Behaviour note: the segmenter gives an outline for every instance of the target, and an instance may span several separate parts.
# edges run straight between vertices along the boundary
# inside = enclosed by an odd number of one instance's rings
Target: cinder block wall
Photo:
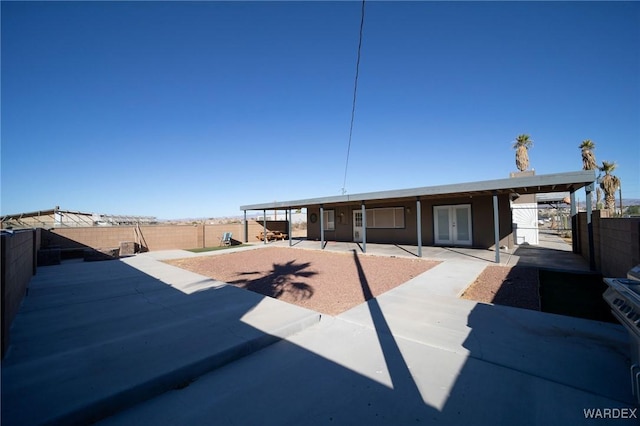
[[[587,217],[586,212],[579,212],[577,221],[578,227],[578,249],[583,258],[589,261],[590,257],[588,234]],[[592,225],[594,237],[594,258],[597,270],[599,270],[600,260],[600,234],[599,230],[602,211],[598,210],[594,210],[592,213]]]
[[[143,226],[137,229],[133,226],[111,227],[60,228],[49,231],[43,229],[42,240],[43,247],[56,246],[63,248],[80,248],[84,247],[99,248],[119,247],[120,242],[130,241],[138,243],[145,249],[149,251],[176,249],[188,249],[218,246],[224,232],[232,232],[233,241],[244,242],[244,224],[240,223],[235,224]],[[258,242],[256,237],[263,229],[263,222],[248,221],[248,242]],[[267,229],[273,231],[279,230],[287,233],[287,221],[267,221]]]
[[[11,324],[17,313],[27,290],[28,283],[36,271],[37,235],[37,230],[24,230],[1,236],[1,265],[2,327],[2,355],[3,357],[9,344]]]
[[[594,239],[594,257],[597,270],[606,276],[625,277],[629,269],[640,263],[640,218],[609,218],[606,210],[595,210],[592,214],[592,220]],[[589,261],[589,249],[586,216],[586,212],[579,212],[578,217],[578,233],[580,254]]]
[[[225,232],[232,232],[232,240],[239,242],[244,243],[244,224],[240,223],[236,223],[232,224],[227,224],[205,225],[205,247],[214,247],[218,246],[222,237]],[[259,241],[256,237],[263,231],[263,223],[250,220],[248,222],[248,230],[247,241],[251,243]],[[272,221],[267,221],[267,229],[272,230],[278,230],[270,228]]]
[[[599,220],[599,252],[601,252],[599,269],[604,276],[615,277],[625,277],[629,269],[636,265],[640,264],[640,218],[608,218]]]
[[[136,241],[134,227],[129,226],[123,227],[88,227],[58,228],[50,231],[46,230],[42,230],[41,243],[43,248],[54,246],[58,246],[63,249],[88,247],[95,248],[104,248],[119,247],[121,241]]]

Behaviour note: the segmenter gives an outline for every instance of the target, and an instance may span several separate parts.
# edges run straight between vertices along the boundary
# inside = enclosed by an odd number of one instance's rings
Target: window
[[[367,228],[405,228],[404,213],[404,207],[396,207],[394,208],[386,208],[366,209],[366,224]]]
[[[323,217],[323,224],[324,230],[326,230],[330,231],[335,230],[335,211],[333,210],[324,210]]]

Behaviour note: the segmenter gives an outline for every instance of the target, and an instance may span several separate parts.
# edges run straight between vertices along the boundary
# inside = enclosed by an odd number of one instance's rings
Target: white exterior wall
[[[526,244],[537,245],[539,244],[538,231],[538,207],[537,203],[527,203],[519,204],[511,203],[512,215],[514,227],[514,239],[516,244]]]

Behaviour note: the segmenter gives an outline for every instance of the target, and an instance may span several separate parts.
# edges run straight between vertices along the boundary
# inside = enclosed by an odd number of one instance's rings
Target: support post
[[[247,213],[245,209],[244,212],[244,242],[247,243],[248,243],[248,230]]]
[[[418,253],[418,257],[422,257],[422,234],[421,211],[421,202],[419,198],[417,198],[416,201],[416,211],[417,231],[417,235]]]
[[[594,189],[594,183],[585,186],[586,196],[586,206],[587,228],[588,235],[589,255],[589,260],[590,268],[593,272],[596,270],[595,257],[595,249],[593,232],[592,217],[592,193]]]
[[[319,217],[320,225],[321,247],[322,251],[324,248],[324,219],[323,221],[324,215],[324,208],[322,204],[320,207],[320,213]]]
[[[500,264],[500,241],[499,222],[499,218],[498,199],[497,192],[493,191],[493,206],[494,228],[494,233],[495,255],[495,263]]]
[[[570,210],[571,224],[572,246],[572,253],[579,253],[578,236],[578,230],[577,211],[575,191],[571,190],[570,193]]]
[[[362,220],[362,230],[363,228],[362,237],[362,249],[363,253],[366,253],[366,230],[367,226],[366,221],[366,210],[364,201],[361,202]]]
[[[266,216],[266,210],[263,210],[263,244],[267,245],[267,228],[266,221],[267,223]]]
[[[291,211],[290,207],[287,211],[288,217],[288,229],[289,245],[291,248],[292,244],[292,232],[291,215]]]

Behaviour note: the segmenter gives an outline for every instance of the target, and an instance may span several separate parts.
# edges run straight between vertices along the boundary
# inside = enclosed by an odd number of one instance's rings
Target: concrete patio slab
[[[158,261],[164,259],[184,257],[184,251],[147,253],[117,261],[93,263],[71,263],[39,269],[12,329],[12,345],[2,365],[2,424],[85,423],[98,420],[107,425],[169,424],[180,425],[207,424],[407,424],[411,423],[560,425],[584,423],[586,409],[635,409],[628,380],[628,336],[621,326],[463,300],[457,297],[492,261],[493,252],[470,249],[429,248],[427,258],[444,261],[439,265],[379,297],[335,317],[325,316],[230,286]],[[412,256],[411,247],[367,245],[369,255]],[[353,250],[346,244],[331,245],[331,250]],[[535,261],[547,263],[541,255]]]
[[[265,347],[318,322],[321,315],[305,309],[233,287],[159,262],[149,256],[142,255],[118,261],[69,263],[39,268],[29,287],[29,293],[13,324],[11,346],[2,364],[2,423],[18,425],[50,423],[89,423],[173,388],[184,386],[202,374]]]
[[[377,329],[366,327],[336,318],[324,317],[319,326],[311,328],[250,356],[203,376],[186,388],[168,392],[100,423],[104,425],[168,424],[179,425],[208,424],[251,424],[272,425],[295,424],[314,425],[337,424],[344,425],[435,424],[482,424],[555,425],[578,424],[584,421],[584,409],[603,407],[629,409],[629,404],[594,393],[532,375],[460,353],[443,350],[421,342],[392,335],[384,331],[384,317],[376,316]]]
[[[518,371],[530,375],[616,400],[632,404],[633,400],[628,387],[629,377],[629,340],[626,330],[620,325],[587,320],[503,306],[485,304],[435,295],[402,289],[398,291],[393,290],[381,296],[374,302],[384,318],[392,335]],[[340,319],[376,329],[375,319],[370,302],[354,308],[340,315]]]

